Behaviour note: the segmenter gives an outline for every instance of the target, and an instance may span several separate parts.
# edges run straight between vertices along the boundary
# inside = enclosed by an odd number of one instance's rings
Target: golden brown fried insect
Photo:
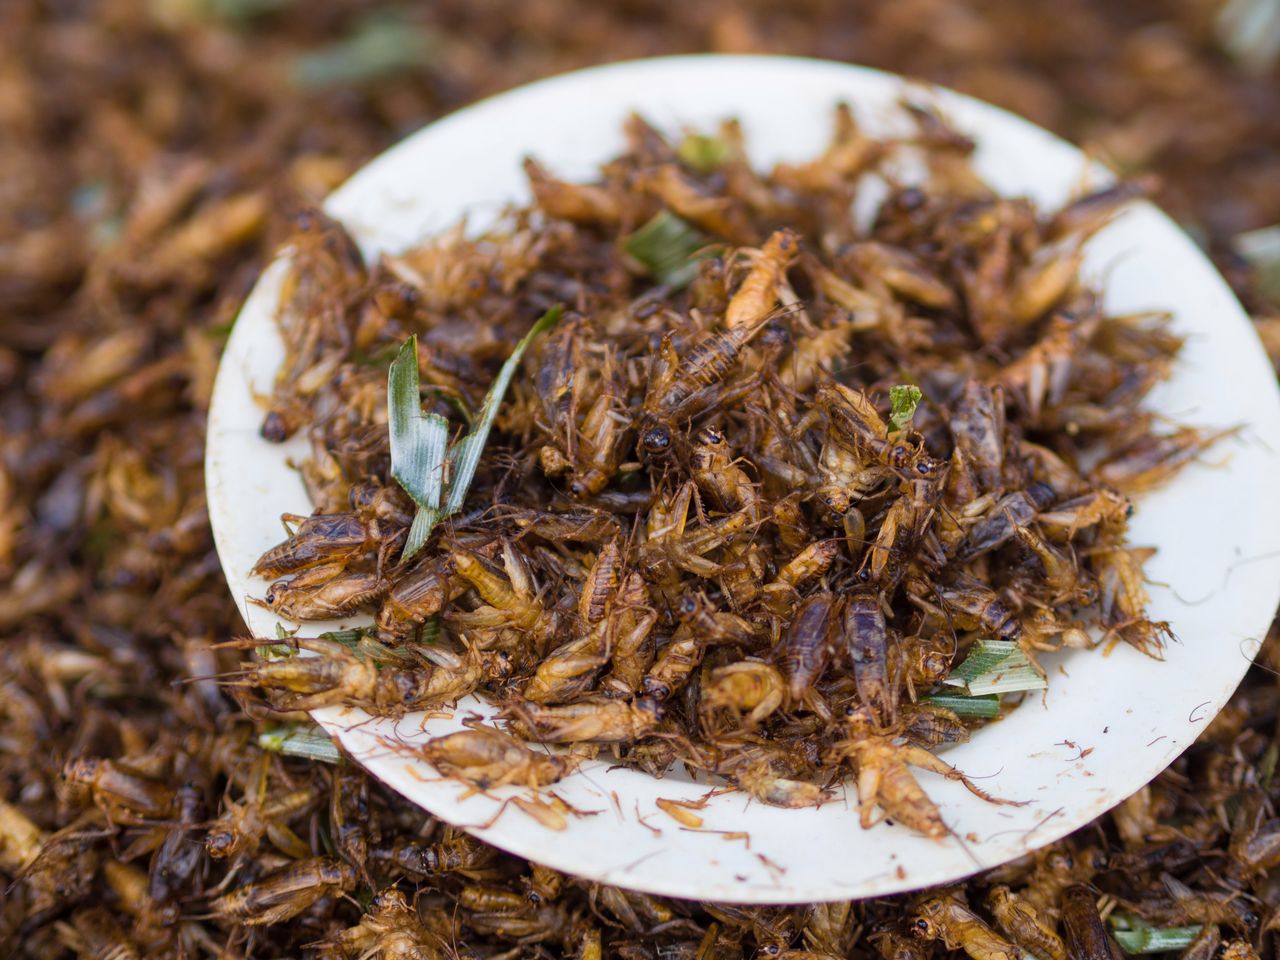
[[[998,934],[954,895],[928,895],[914,904],[910,924],[911,934],[923,940],[941,940],[948,950],[962,950],[975,960],[1021,960],[1023,954],[1015,945]]]
[[[1097,466],[1095,473],[1100,481],[1126,494],[1145,492],[1164,482],[1178,470],[1225,437],[1235,434],[1235,429],[1213,432],[1191,427],[1184,427],[1168,435],[1147,435],[1124,449],[1116,452]]]
[[[785,703],[786,689],[782,675],[770,664],[756,660],[748,660],[716,668],[702,685],[700,706],[707,715],[718,709],[727,708],[746,715],[742,719],[743,727],[755,727]]]
[[[329,563],[305,569],[291,580],[277,580],[268,589],[262,601],[253,601],[283,617],[296,621],[333,619],[351,614],[376,602],[389,589],[390,583],[380,573],[347,570],[345,563]]]
[[[966,742],[970,736],[969,728],[951,711],[933,704],[922,703],[907,705],[899,710],[903,721],[903,734],[909,740],[925,746],[936,746],[945,744]]]
[[[748,475],[734,459],[723,432],[718,427],[708,426],[699,431],[690,460],[692,477],[701,491],[710,497],[715,506],[726,512],[743,511],[753,523],[759,518],[761,510],[759,497]]]
[[[67,761],[63,769],[64,780],[72,794],[85,794],[112,824],[138,826],[150,821],[165,819],[173,813],[175,794],[167,785],[145,774],[126,763],[105,758],[83,757]]]
[[[544,167],[531,157],[525,157],[524,169],[534,195],[535,203],[550,216],[581,223],[613,223],[622,218],[623,211],[616,194],[608,189],[591,185],[575,184],[555,179]]]
[[[454,590],[446,575],[443,564],[437,557],[420,561],[405,575],[398,578],[383,599],[377,615],[376,623],[379,637],[389,641],[401,638],[409,634],[440,612]]]
[[[785,679],[789,698],[794,704],[804,700],[827,668],[832,656],[831,632],[835,619],[834,614],[836,603],[833,594],[822,592],[813,595],[802,603],[775,651],[775,659]]]
[[[633,571],[621,584],[609,620],[611,659],[611,669],[601,682],[600,687],[605,696],[629,696],[639,691],[646,675],[656,655],[656,647],[651,635],[659,615],[648,606],[648,592],[642,577]]]
[[[533,749],[508,734],[492,728],[478,727],[430,739],[415,749],[444,775],[469,783],[480,791],[511,784],[532,787],[546,786],[556,782],[573,768],[572,760]]]
[[[675,429],[686,420],[704,412],[716,404],[726,404],[737,394],[746,394],[753,381],[736,382],[726,379],[736,364],[743,349],[764,327],[763,321],[751,326],[742,326],[705,334],[678,354],[669,334],[664,339],[649,375],[639,426],[640,449],[647,457],[660,458],[671,453]]]
[[[701,661],[707,646],[712,643],[721,644],[745,641],[753,634],[753,626],[737,615],[716,610],[705,598],[698,598],[690,601],[690,609],[671,639],[659,652],[655,662],[641,682],[645,695],[660,701],[670,699],[688,680]]]
[[[276,578],[319,566],[348,562],[377,549],[382,557],[389,556],[402,539],[391,535],[384,520],[365,518],[357,512],[304,517],[288,514],[284,517],[285,524],[296,524],[297,528],[286,541],[264,553],[251,571],[252,576]]]
[[[61,925],[59,931],[63,945],[75,952],[77,956],[94,960],[141,960],[142,953],[132,937],[127,934],[110,911],[100,905],[77,910],[72,914],[70,923]]]
[[[205,847],[211,857],[221,859],[255,854],[264,836],[280,851],[295,858],[304,858],[310,855],[312,849],[287,825],[290,820],[315,805],[319,798],[317,791],[310,787],[278,792],[269,790],[272,759],[270,755],[263,753],[244,798],[240,801],[224,800],[224,812],[210,825],[205,838]]]
[[[1066,947],[1070,957],[1082,960],[1118,960],[1122,956],[1108,932],[1105,924],[1098,912],[1097,897],[1089,888],[1081,884],[1069,886],[1063,893],[1062,919]]]
[[[246,884],[216,898],[210,904],[210,911],[215,918],[251,926],[261,926],[279,923],[298,915],[324,897],[347,892],[355,887],[357,880],[356,870],[343,861],[330,857],[318,857],[295,861],[259,880]]]
[[[444,955],[443,946],[438,937],[426,928],[402,891],[394,888],[388,888],[378,893],[374,898],[368,911],[356,925],[331,936],[318,945],[321,957],[344,958],[350,956],[377,957],[381,960],[437,960]]]
[[[779,569],[776,578],[763,587],[763,601],[774,616],[788,619],[799,598],[797,591],[816,578],[822,576],[835,562],[840,553],[841,545],[839,540],[821,540],[809,545]]]
[[[392,866],[414,878],[456,873],[462,876],[473,876],[491,865],[498,854],[496,849],[465,833],[448,829],[441,841],[429,845],[403,836],[388,845],[374,845],[370,850],[370,857],[381,864]]]
[[[750,244],[758,236],[742,205],[734,198],[714,195],[706,191],[675,164],[668,163],[640,173],[636,179],[636,185],[657,197],[677,215],[711,234],[720,236],[735,244]]]
[[[851,662],[853,677],[859,700],[879,725],[888,727],[893,724],[896,716],[896,686],[892,683],[889,670],[889,636],[879,595],[874,591],[860,590],[848,598],[844,605],[840,630],[834,643]]]
[[[999,639],[1017,641],[1021,633],[1021,624],[1005,602],[998,594],[974,578],[962,575],[949,585],[933,585],[933,597],[940,605],[942,617],[947,624],[963,630],[978,630]],[[920,598],[913,596],[912,601],[926,610],[929,605]]]
[[[859,798],[860,822],[864,829],[874,825],[874,807],[879,804],[885,815],[933,839],[943,839],[948,832],[936,805],[929,799],[909,769],[914,766],[960,782],[973,794],[991,803],[1004,804],[1012,802],[996,798],[978,788],[962,773],[921,747],[899,742],[893,736],[877,732],[876,720],[864,706],[850,711],[848,717],[849,737],[837,743],[833,752],[835,757],[850,760],[856,773]]]
[[[369,840],[371,830],[370,779],[362,771],[340,764],[333,774],[329,795],[328,823],[331,838],[339,856],[356,868],[365,883],[372,886],[367,867]]]
[[[610,350],[605,347],[605,358],[600,371],[601,385],[599,394],[588,410],[579,429],[574,455],[570,460],[571,475],[568,487],[571,493],[579,497],[588,497],[600,493],[613,479],[632,440],[631,426],[622,391],[618,383]]]
[[[381,665],[372,658],[362,658],[342,643],[322,638],[298,638],[296,643],[300,650],[318,654],[314,656],[295,656],[247,664],[239,684],[281,692],[281,708],[287,710],[310,710],[323,706],[343,704],[358,705],[374,713],[396,716],[408,711],[453,701],[472,692],[485,677],[487,655],[470,648],[464,658],[439,649],[430,651],[438,663],[420,667]]]
[[[997,885],[987,892],[987,904],[999,927],[1015,942],[1026,951],[1045,960],[1067,960],[1066,947],[1053,928],[1040,918],[1033,907],[1021,899],[1006,886]]]
[[[557,625],[554,613],[545,609],[537,597],[537,592],[524,564],[509,542],[504,542],[502,547],[505,576],[491,571],[478,556],[464,549],[453,551],[451,562],[457,574],[474,588],[486,605],[474,611],[465,612],[455,611],[451,615],[467,628],[503,628],[517,631],[536,647],[553,634]]]
[[[728,328],[752,326],[768,316],[778,303],[779,288],[785,281],[786,271],[799,253],[799,239],[792,230],[778,230],[771,234],[763,247],[752,256],[750,270],[728,304],[725,313],[725,323]]]
[[[146,894],[149,909],[163,904],[159,919],[167,923],[177,919],[177,910],[173,903],[183,892],[189,889],[195,874],[204,864],[204,853],[196,833],[205,817],[205,792],[197,783],[189,782],[178,788],[175,804],[177,816],[151,861],[147,879]]]
[[[634,741],[655,731],[663,712],[660,704],[651,698],[641,697],[629,702],[618,700],[581,701],[575,704],[558,706],[542,706],[531,704],[512,704],[505,708],[505,715],[514,721],[521,734],[538,741],[552,743],[592,742],[601,743]]]
[[[79,839],[47,834],[15,806],[0,799],[0,870],[21,883],[30,895],[27,911],[29,919],[42,918],[69,903],[81,899],[88,891],[94,880],[97,862],[96,852]]]

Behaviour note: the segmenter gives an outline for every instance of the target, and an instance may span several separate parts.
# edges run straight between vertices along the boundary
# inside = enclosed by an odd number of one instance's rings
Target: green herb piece
[[[1221,47],[1248,71],[1257,74],[1264,74],[1280,61],[1280,0],[1229,0],[1219,7],[1214,27]]]
[[[922,397],[922,392],[916,385],[896,385],[890,389],[890,399],[891,407],[890,420],[896,430],[902,430],[911,423]]]
[[[1131,929],[1117,929],[1113,931],[1115,939],[1122,949],[1129,954],[1151,954],[1184,950],[1203,929],[1198,925],[1182,927],[1158,928],[1142,925]]]
[[[290,5],[291,0],[204,0],[204,7],[210,17],[221,20],[233,22],[247,21],[264,15],[280,11]]]
[[[945,693],[939,693],[925,697],[923,702],[947,709],[960,718],[971,718],[994,719],[1001,717],[1000,699],[997,695],[967,696]]]
[[[388,386],[388,411],[392,475],[420,507],[435,511],[440,509],[444,479],[444,466],[448,447],[449,431],[447,419],[439,414],[422,414],[417,355],[417,338],[413,335],[403,345],[389,369]]]
[[[964,661],[953,670],[943,684],[964,689],[971,696],[1009,693],[1045,689],[1048,681],[1030,662],[1025,653],[1016,642],[983,639],[976,643]]]
[[[1271,299],[1280,301],[1280,225],[1268,226],[1237,235],[1234,239],[1234,245],[1239,254],[1245,258],[1255,270],[1260,291]]]
[[[418,643],[431,646],[439,644],[442,638],[442,623],[439,616],[434,616],[427,619],[418,629],[416,638]]]
[[[1258,780],[1264,791],[1269,791],[1276,770],[1277,762],[1280,758],[1280,749],[1274,741],[1268,747],[1259,763],[1257,774]]]
[[[707,247],[708,239],[685,221],[664,209],[627,237],[622,244],[626,253],[641,264],[662,284],[673,289],[683,288],[697,276],[699,253]]]
[[[260,748],[275,753],[336,764],[342,762],[342,756],[337,746],[318,725],[287,724],[264,731],[258,736],[257,743]]]
[[[701,173],[709,173],[726,164],[732,157],[733,151],[730,145],[721,138],[705,134],[689,133],[684,138],[677,149],[678,158],[687,166]]]
[[[291,74],[294,84],[305,89],[322,89],[345,86],[354,86],[421,66],[431,60],[435,48],[434,38],[421,27],[400,16],[384,12],[370,15],[359,22],[349,36],[331,45],[296,57],[292,63]]]
[[[420,402],[416,338],[411,337],[401,349],[391,367],[388,380],[388,416],[391,445],[391,474],[419,507],[408,534],[401,561],[409,559],[422,547],[439,521],[462,508],[499,407],[528,344],[558,320],[563,308],[558,304],[547,311],[516,346],[491,385],[470,432],[449,447],[447,421],[437,414],[423,415]]]

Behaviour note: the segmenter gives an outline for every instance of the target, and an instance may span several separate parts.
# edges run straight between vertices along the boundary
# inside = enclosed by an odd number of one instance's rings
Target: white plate
[[[1153,618],[1169,620],[1180,638],[1161,664],[1122,646],[1109,655],[1081,651],[1060,658],[1045,703],[1034,698],[946,756],[995,795],[1029,802],[1022,807],[991,806],[932,773],[919,776],[958,838],[934,843],[898,825],[859,829],[852,784],[821,809],[783,810],[722,794],[701,810],[705,833],[686,830],[655,807],[656,798],[698,799],[706,787],[590,763],[554,789],[588,816],[572,817],[564,832],[549,831],[513,806],[478,835],[498,847],[584,878],[679,897],[762,903],[821,901],[879,895],[954,880],[1036,849],[1088,822],[1148,782],[1196,738],[1235,689],[1267,629],[1280,593],[1279,400],[1276,380],[1247,318],[1222,279],[1183,232],[1154,207],[1134,208],[1092,242],[1086,274],[1105,282],[1109,310],[1169,309],[1188,342],[1171,379],[1151,397],[1156,408],[1187,423],[1248,426],[1165,489],[1141,500],[1132,525],[1133,541],[1160,547],[1150,567]],[[755,164],[812,157],[827,142],[834,103],[846,99],[872,133],[901,123],[894,106],[906,81],[877,71],[797,58],[699,56],[623,63],[560,76],[500,95],[434,123],[370,163],[330,198],[326,209],[348,226],[368,256],[402,248],[471,214],[484,216],[507,202],[529,199],[519,160],[531,152],[563,178],[586,178],[623,147],[621,122],[634,109],[668,131],[741,117]],[[282,271],[279,262],[266,271],[240,314],[219,371],[209,423],[207,473],[211,518],[224,571],[246,621],[257,636],[273,637],[276,618],[245,602],[267,586],[247,575],[258,555],[281,538],[280,514],[311,512],[302,482],[285,460],[307,452],[299,440],[277,447],[258,438],[262,412],[250,392],[268,393],[282,351],[272,317]],[[998,189],[1052,206],[1081,184],[1087,162],[1077,150],[1016,116],[955,93],[938,89],[936,99],[961,129],[978,140],[977,168]],[[376,737],[396,732],[409,741],[458,729],[462,713],[484,706],[467,700],[452,719],[372,721],[359,711],[325,708],[314,717],[377,777],[446,821],[471,826],[489,820],[498,803],[482,795],[461,801],[462,785],[430,779],[431,769],[383,750]],[[335,625],[305,624],[306,636]]]

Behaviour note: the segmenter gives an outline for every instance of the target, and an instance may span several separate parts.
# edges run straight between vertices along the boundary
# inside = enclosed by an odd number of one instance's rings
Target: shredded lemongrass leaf
[[[997,695],[967,696],[948,693],[938,693],[924,697],[924,702],[950,711],[960,718],[971,718],[994,719],[1000,717],[1000,699]]]
[[[1267,72],[1280,60],[1280,0],[1227,0],[1219,9],[1216,17],[1215,31],[1222,48],[1248,71],[1259,74]]]
[[[1257,778],[1264,791],[1269,791],[1277,766],[1277,762],[1280,758],[1280,749],[1274,741],[1268,747],[1259,763],[1257,771]]]
[[[266,730],[258,736],[257,743],[260,748],[275,753],[336,764],[342,761],[341,753],[330,737],[317,725],[288,724]]]
[[[1011,693],[1043,689],[1047,688],[1047,680],[1029,661],[1026,654],[1016,642],[984,639],[977,641],[964,661],[953,670],[943,683],[947,685],[962,688],[971,696]]]
[[[382,12],[368,15],[357,24],[348,36],[328,46],[297,56],[291,64],[290,76],[296,86],[309,89],[320,89],[344,86],[355,86],[425,65],[432,60],[436,45],[435,37],[423,27],[396,13]]]
[[[890,420],[896,430],[902,430],[911,423],[923,395],[921,390],[917,386],[908,384],[895,386],[890,389],[890,399],[891,407]]]
[[[622,244],[626,253],[640,263],[663,285],[675,289],[686,286],[697,275],[699,254],[708,244],[708,239],[685,221],[664,209],[627,237]]]
[[[1149,926],[1139,918],[1126,914],[1111,916],[1112,932],[1117,943],[1127,954],[1150,954],[1183,950],[1191,944],[1203,929],[1200,925],[1161,928]]]
[[[437,414],[422,415],[415,336],[408,339],[390,367],[388,382],[388,418],[391,441],[391,474],[418,506],[400,560],[408,560],[424,545],[438,521],[462,508],[499,407],[523,354],[533,339],[557,321],[563,309],[558,304],[545,312],[516,346],[491,385],[468,433],[449,447],[447,419]]]
[[[1258,285],[1264,295],[1274,298],[1280,298],[1280,225],[1273,225],[1237,235],[1233,242],[1236,249],[1250,264],[1256,272]]]
[[[677,155],[684,164],[700,173],[708,173],[724,165],[732,156],[733,151],[729,144],[719,137],[697,133],[688,133],[677,147]]]

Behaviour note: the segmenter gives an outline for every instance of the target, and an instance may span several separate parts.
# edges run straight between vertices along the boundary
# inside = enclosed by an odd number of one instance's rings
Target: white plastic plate
[[[589,763],[553,789],[581,812],[561,831],[551,831],[512,805],[483,830],[513,788],[462,800],[463,785],[435,779],[431,767],[385,750],[378,738],[397,735],[410,743],[460,728],[462,715],[487,708],[474,700],[459,704],[453,718],[375,720],[355,710],[321,709],[314,717],[375,775],[434,814],[518,855],[593,880],[679,897],[762,903],[821,901],[879,895],[951,881],[1040,847],[1085,824],[1147,783],[1193,741],[1234,691],[1267,629],[1280,594],[1280,402],[1276,380],[1245,314],[1223,281],[1187,236],[1159,211],[1143,204],[1126,214],[1091,242],[1086,271],[1105,286],[1107,307],[1114,312],[1167,308],[1188,342],[1171,379],[1150,400],[1158,410],[1184,423],[1246,427],[1159,492],[1141,499],[1131,527],[1133,540],[1160,548],[1150,567],[1153,619],[1168,619],[1180,639],[1159,663],[1128,649],[1071,653],[1054,662],[1046,700],[1032,699],[945,756],[997,796],[1029,802],[1021,807],[989,805],[935,774],[918,775],[956,836],[936,843],[893,824],[859,829],[852,784],[819,809],[774,809],[733,793],[714,797],[700,813],[702,830],[685,829],[655,806],[657,798],[698,800],[707,786]],[[556,77],[486,100],[424,129],[370,163],[328,199],[327,210],[346,224],[369,257],[405,247],[470,215],[475,219],[528,196],[519,160],[533,153],[560,177],[585,178],[623,147],[622,122],[633,109],[672,133],[738,116],[756,165],[808,159],[825,146],[836,102],[845,99],[872,133],[901,128],[896,103],[908,86],[901,77],[845,65],[789,58],[697,56],[623,63]],[[266,271],[243,308],[221,363],[209,422],[207,480],[216,543],[230,587],[254,635],[273,638],[277,619],[246,601],[268,585],[247,575],[258,555],[282,538],[280,514],[312,511],[302,483],[287,461],[307,454],[299,439],[279,447],[259,439],[262,411],[252,396],[269,392],[282,350],[272,318],[282,272],[279,261]],[[1054,206],[1080,187],[1088,165],[1078,150],[1013,115],[951,91],[927,92],[978,145],[977,168],[998,190]],[[338,626],[308,623],[304,636]]]

